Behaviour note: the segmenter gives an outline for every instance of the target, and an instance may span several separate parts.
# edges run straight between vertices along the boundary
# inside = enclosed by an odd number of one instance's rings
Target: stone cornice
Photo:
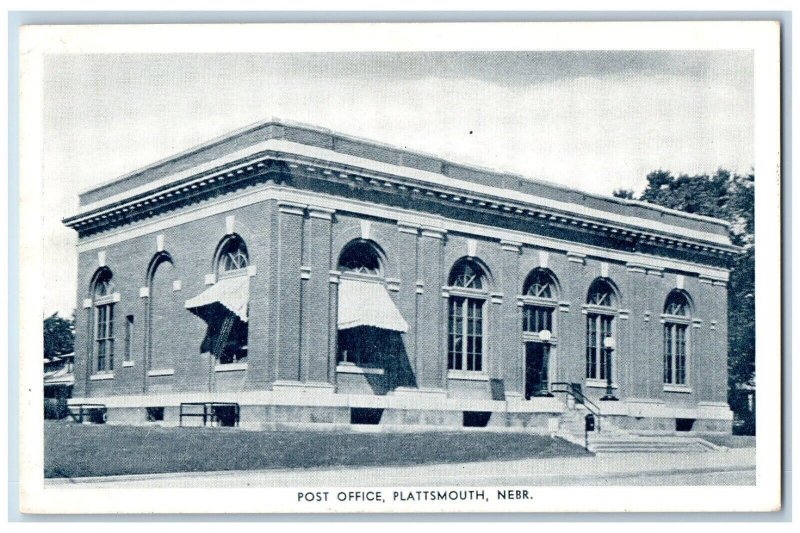
[[[279,202],[284,200],[303,205],[326,205],[340,213],[344,213],[384,220],[390,224],[407,224],[414,227],[424,226],[443,229],[450,233],[494,240],[508,240],[523,243],[524,251],[547,249],[564,253],[570,252],[582,254],[586,259],[623,263],[634,262],[678,272],[706,275],[728,279],[727,268],[705,264],[697,261],[615,249],[607,247],[577,243],[563,238],[491,226],[463,220],[451,219],[438,215],[342,197],[330,197],[324,193],[302,190],[282,185],[271,184],[255,191],[241,190],[229,195],[191,206],[184,210],[177,210],[159,217],[80,239],[77,246],[78,253],[97,252],[121,242],[164,231],[169,228],[211,216],[215,216],[254,204]]]
[[[376,189],[386,193],[399,194],[476,211],[493,213],[497,216],[528,220],[560,230],[582,231],[605,239],[622,241],[647,246],[693,252],[724,260],[739,254],[739,250],[736,246],[654,231],[646,228],[617,224],[612,221],[594,219],[581,215],[553,210],[489,195],[478,195],[469,191],[413,182],[407,178],[353,168],[327,162],[305,160],[297,155],[272,152],[260,154],[250,161],[237,161],[226,168],[192,178],[177,184],[75,215],[64,220],[65,224],[79,232],[80,236],[89,235],[211,198],[242,188],[269,182],[280,182],[300,173],[306,178],[345,183],[352,187]],[[649,221],[643,220],[642,227]]]

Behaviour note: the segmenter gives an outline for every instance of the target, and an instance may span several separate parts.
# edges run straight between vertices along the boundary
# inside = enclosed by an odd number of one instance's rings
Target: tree
[[[634,191],[630,189],[618,188],[620,189],[615,189],[612,193],[614,197],[626,199],[634,199]]]
[[[755,301],[754,284],[755,262],[754,174],[740,175],[721,169],[712,175],[681,175],[676,178],[669,171],[657,170],[647,174],[647,187],[637,199],[670,208],[727,220],[730,224],[730,238],[734,244],[743,248],[744,253],[732,262],[728,288],[728,371],[729,401],[735,411],[741,403],[733,401],[733,397],[742,386],[755,387]]]
[[[72,318],[65,318],[58,315],[58,312],[44,319],[43,327],[44,335],[44,357],[48,359],[60,355],[74,352],[74,313]]]

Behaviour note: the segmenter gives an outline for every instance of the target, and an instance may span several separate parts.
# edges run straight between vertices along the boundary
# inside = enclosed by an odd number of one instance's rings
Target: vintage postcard
[[[29,26],[21,29],[20,502],[24,513],[224,513],[702,511],[772,511],[781,508],[780,413],[780,25],[763,22],[709,22]]]

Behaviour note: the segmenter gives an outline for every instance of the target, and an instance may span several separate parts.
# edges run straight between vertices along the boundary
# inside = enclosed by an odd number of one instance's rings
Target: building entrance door
[[[526,349],[525,366],[525,400],[535,396],[551,396],[549,389],[548,369],[549,365],[549,352],[550,348],[548,344],[540,342],[527,342],[525,345]]]

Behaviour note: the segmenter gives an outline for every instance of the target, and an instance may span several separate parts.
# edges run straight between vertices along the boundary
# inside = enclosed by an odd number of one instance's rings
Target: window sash
[[[587,316],[586,339],[586,377],[590,379],[599,379],[603,380],[608,379],[607,373],[607,367],[609,352],[603,345],[603,339],[613,334],[613,316],[602,314],[589,313]]]
[[[217,271],[219,276],[223,276],[229,274],[237,273],[246,269],[249,265],[249,259],[246,252],[240,244],[234,248],[224,251],[219,258]]]
[[[683,325],[676,325],[676,365],[675,372],[676,384],[681,385],[686,384],[686,363],[687,355],[686,350],[687,346],[686,339],[687,326]]]
[[[97,371],[112,371],[114,368],[114,332],[113,328],[114,322],[114,304],[104,304],[96,306],[95,319],[96,362],[97,367]]]
[[[687,345],[687,339],[688,327],[686,324],[674,323],[665,323],[664,328],[664,384],[686,385]]]
[[[124,348],[124,361],[130,361],[132,356],[132,340],[133,334],[134,320],[132,315],[126,317],[125,327]]]
[[[553,308],[534,305],[525,305],[523,308],[523,332],[537,333],[545,329],[552,332],[552,324]]]
[[[484,300],[457,296],[451,296],[449,300],[448,325],[448,370],[482,371],[483,367],[484,339]]]
[[[596,291],[591,294],[589,299],[589,303],[593,305],[608,307],[612,306],[612,295],[608,292],[600,291]]]
[[[550,283],[537,281],[537,282],[532,283],[527,292],[528,295],[539,298],[549,299],[553,297],[552,295],[553,291]]]

